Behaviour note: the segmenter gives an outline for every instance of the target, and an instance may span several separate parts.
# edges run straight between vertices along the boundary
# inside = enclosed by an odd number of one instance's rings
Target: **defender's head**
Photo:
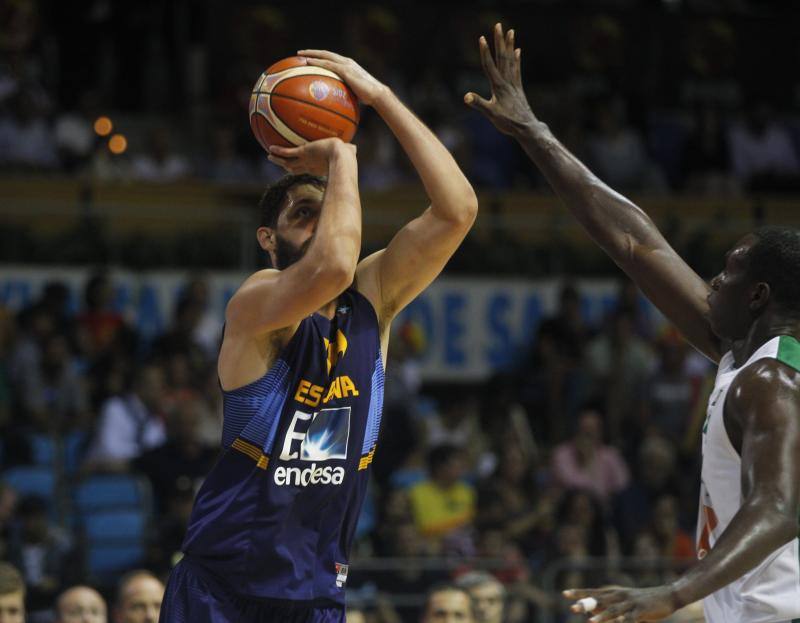
[[[321,210],[326,183],[325,179],[308,174],[287,175],[267,189],[259,203],[261,214],[260,226],[257,231],[257,237],[260,247],[268,252],[273,266],[282,270],[299,260],[305,253],[316,230]]]
[[[740,340],[746,337],[751,326],[767,311],[789,318],[800,319],[800,281],[797,277],[800,273],[800,229],[780,226],[767,226],[745,236],[727,253],[723,270],[711,280],[711,292],[708,297],[711,328],[718,337],[733,341]]]

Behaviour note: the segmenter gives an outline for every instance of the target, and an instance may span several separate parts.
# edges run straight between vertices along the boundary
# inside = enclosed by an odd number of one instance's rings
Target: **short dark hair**
[[[800,229],[784,226],[763,226],[753,232],[758,239],[749,252],[748,272],[753,281],[769,283],[771,295],[778,304],[796,312],[800,312],[800,253]]]
[[[460,455],[462,451],[458,446],[446,443],[434,447],[428,452],[427,459],[427,466],[430,475],[434,475],[439,469],[445,465],[455,457]]]
[[[327,181],[324,178],[306,173],[297,175],[287,175],[268,187],[264,193],[258,205],[260,212],[260,226],[275,228],[282,207],[288,191],[295,186],[309,184],[321,189],[325,189]]]
[[[442,582],[434,585],[427,593],[425,601],[425,611],[429,607],[432,597],[436,594],[446,592],[455,592],[464,594],[467,598],[469,605],[471,614],[474,615],[474,604],[473,599],[468,590],[452,582]]]

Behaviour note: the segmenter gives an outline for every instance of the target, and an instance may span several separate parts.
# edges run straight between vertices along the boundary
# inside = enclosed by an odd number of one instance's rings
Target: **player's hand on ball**
[[[308,142],[303,146],[289,148],[275,145],[270,146],[268,160],[282,167],[291,174],[309,173],[313,175],[324,176],[328,174],[330,159],[337,153],[346,153],[350,152],[355,155],[356,149],[354,145],[345,143],[337,138],[328,138]]]
[[[573,613],[586,613],[592,616],[588,619],[592,623],[635,623],[661,620],[673,614],[677,609],[671,588],[666,585],[652,588],[635,588],[613,587],[601,589],[571,589],[563,592],[564,597],[570,600],[578,600],[570,607]]]
[[[472,92],[467,93],[463,98],[466,104],[486,115],[501,132],[511,134],[536,120],[525,95],[521,80],[521,49],[514,49],[514,31],[510,30],[504,35],[501,24],[497,23],[494,29],[495,54],[493,58],[485,37],[480,37],[479,48],[482,66],[491,86],[491,99],[487,100]]]
[[[352,59],[326,50],[307,49],[298,51],[299,55],[305,57],[309,65],[318,66],[338,74],[356,95],[360,101],[367,105],[372,105],[387,89],[385,85],[381,83]]]

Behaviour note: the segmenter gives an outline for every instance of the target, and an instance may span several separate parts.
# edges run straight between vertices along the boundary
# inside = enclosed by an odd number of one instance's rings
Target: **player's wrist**
[[[518,140],[528,138],[541,139],[550,135],[550,129],[545,123],[537,119],[535,116],[531,115],[529,119],[513,124],[512,135]]]
[[[387,85],[380,83],[376,87],[368,103],[380,113],[380,111],[389,101],[392,95],[391,89]]]

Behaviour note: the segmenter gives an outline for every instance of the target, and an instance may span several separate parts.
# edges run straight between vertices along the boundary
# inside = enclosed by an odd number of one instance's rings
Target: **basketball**
[[[358,99],[338,75],[326,69],[309,65],[303,57],[289,57],[273,64],[259,77],[252,91],[249,107],[250,124],[255,137],[266,151],[271,145],[298,146],[317,139],[337,137],[346,142],[350,142],[355,134],[359,121]]]

